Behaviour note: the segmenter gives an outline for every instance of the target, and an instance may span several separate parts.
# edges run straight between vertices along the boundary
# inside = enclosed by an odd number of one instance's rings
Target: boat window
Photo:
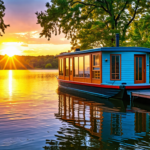
[[[63,59],[59,59],[59,75],[63,75]]]
[[[79,77],[83,77],[83,57],[79,57]]]
[[[65,76],[69,76],[69,58],[66,58],[65,61]]]
[[[70,58],[70,75],[72,75],[72,58]]]
[[[94,54],[92,58],[93,60],[92,74],[92,78],[99,79],[100,79],[100,55],[98,54]]]
[[[84,57],[84,77],[90,77],[90,59],[89,55],[85,56]]]
[[[138,56],[138,58],[136,55],[136,61],[135,59],[136,63],[136,80],[142,80],[142,75],[143,77],[142,72],[143,68],[142,64],[143,64],[142,60],[142,56]]]
[[[99,66],[99,54],[95,54],[97,55],[93,55],[93,66]]]
[[[111,67],[110,65],[111,71],[111,80],[120,80],[120,69],[121,55],[111,55],[111,60],[110,58],[111,64],[110,62]]]
[[[78,69],[78,57],[74,57],[74,76],[77,77],[79,76]]]

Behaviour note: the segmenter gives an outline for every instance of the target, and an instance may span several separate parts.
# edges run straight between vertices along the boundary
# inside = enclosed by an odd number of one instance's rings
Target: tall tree
[[[3,36],[1,35],[5,33],[5,29],[10,25],[7,25],[4,23],[4,19],[3,19],[5,15],[5,13],[4,13],[6,8],[5,8],[3,0],[0,0],[0,36]]]
[[[145,47],[150,48],[150,16],[149,14],[145,14],[147,15],[142,16],[139,20],[134,22],[131,26],[130,30],[129,31],[129,42],[130,46],[132,46]]]
[[[38,12],[36,13],[38,21],[37,23],[40,24],[43,29],[41,33],[41,37],[44,36],[50,40],[52,33],[56,35],[61,32],[65,34],[67,39],[71,39],[71,43],[74,47],[78,45],[82,48],[90,48],[96,46],[115,46],[115,33],[120,33],[121,40],[122,44],[126,41],[126,35],[127,31],[134,19],[138,18],[142,14],[148,11],[150,4],[149,0],[52,0],[51,3],[46,3],[47,10],[43,12]]]

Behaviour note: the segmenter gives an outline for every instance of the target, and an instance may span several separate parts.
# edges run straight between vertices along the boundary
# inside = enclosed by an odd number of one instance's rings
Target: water
[[[77,94],[79,93],[69,93],[62,89],[58,89],[58,84],[55,76],[59,73],[55,70],[12,71],[10,71],[0,71],[0,150],[32,150],[61,149],[80,149],[87,150],[92,148],[99,149],[144,149],[150,149],[150,109],[148,105],[143,105],[139,103],[133,103],[132,106],[128,103],[116,100],[108,100]]]

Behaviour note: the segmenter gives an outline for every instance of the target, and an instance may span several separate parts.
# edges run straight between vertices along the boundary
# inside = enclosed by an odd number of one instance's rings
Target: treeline
[[[16,55],[12,57],[10,57],[6,55],[0,55],[0,68],[1,70],[6,69],[13,69],[11,70],[16,69],[57,69],[58,67],[58,58],[56,58],[52,55],[42,56],[20,56]]]

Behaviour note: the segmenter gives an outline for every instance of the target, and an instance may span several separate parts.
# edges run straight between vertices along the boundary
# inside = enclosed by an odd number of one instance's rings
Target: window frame
[[[59,58],[59,76],[64,76],[64,59],[63,58]],[[61,67],[62,73],[63,74],[60,74],[60,69]],[[61,62],[61,66],[60,67],[60,62]]]
[[[114,80],[112,81],[116,80],[114,81],[120,81],[121,79],[121,54],[110,54],[110,80]],[[112,79],[112,56],[120,56],[120,62],[119,75],[119,79]],[[115,69],[115,73],[114,73],[116,76],[116,67]]]
[[[92,79],[96,79],[101,80],[101,69],[100,71],[101,67],[100,62],[101,62],[100,57],[100,53],[93,53],[92,56],[92,67],[91,65],[92,69]],[[94,67],[93,56],[95,55],[99,55],[99,65],[95,66]],[[99,71],[100,73],[100,78],[93,78],[93,72],[96,72],[94,71]],[[99,68],[99,70],[93,70],[93,68]]]
[[[147,71],[146,64],[146,55],[144,54],[134,54],[134,82],[135,84],[146,83],[146,69]],[[142,71],[142,73],[144,69],[145,71],[142,76],[142,80],[136,80],[136,57],[143,57],[144,60],[142,60],[142,69],[143,67]]]
[[[66,57],[65,59],[65,76],[68,77],[69,75],[69,57]],[[66,60],[68,59],[68,75],[66,74],[67,72],[67,68],[66,63],[67,61]]]
[[[79,77],[79,58],[78,56],[74,56],[73,59],[73,68],[74,72],[73,70],[74,74],[73,72],[73,77]],[[78,61],[78,76],[75,76],[75,57],[77,57],[78,59],[77,63]]]
[[[72,76],[73,74],[73,57],[69,57],[69,76]]]
[[[84,76],[85,74],[85,56],[89,56],[89,67],[91,67],[90,60],[90,54],[87,54],[83,55],[76,55],[72,57],[73,59],[73,71],[75,67],[74,66],[75,61],[75,57],[78,57],[78,76],[75,76],[75,72],[74,71],[73,77],[78,78],[85,78],[89,79],[91,77],[86,77]],[[79,57],[83,57],[83,73],[83,77],[79,77]],[[91,72],[90,75],[91,76]]]
[[[84,78],[84,55],[80,55],[82,56],[78,56],[78,77],[80,78]],[[83,59],[83,77],[79,76],[79,67],[80,69],[79,65],[80,66],[79,62],[80,64],[79,58],[82,57]]]
[[[90,54],[86,54],[84,55],[83,56],[83,66],[84,78],[85,78],[89,79],[91,76],[91,71],[89,70],[90,77],[89,75],[89,77],[85,77],[85,56],[89,56],[89,68],[91,68],[90,58]]]

